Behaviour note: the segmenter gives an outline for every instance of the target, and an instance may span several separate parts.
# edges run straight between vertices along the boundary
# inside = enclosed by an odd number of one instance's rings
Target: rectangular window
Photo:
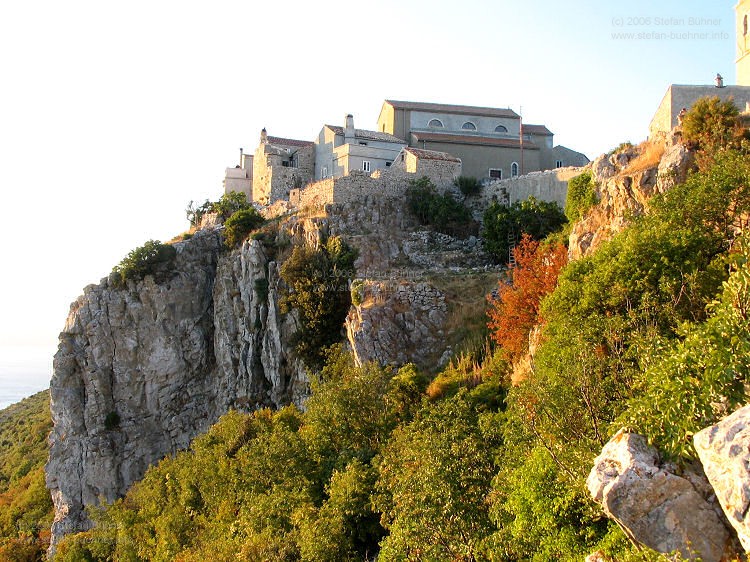
[[[321,171],[321,179],[325,179],[328,175],[328,169],[327,167],[323,167]]]
[[[489,171],[489,177],[495,179],[502,179],[502,170],[500,169],[496,169],[490,168]]]
[[[362,163],[362,170],[366,172],[370,172],[371,170],[371,165],[370,161],[364,160]]]
[[[369,144],[367,142],[359,141],[359,145],[366,146]]]
[[[561,160],[557,160],[556,163],[556,167],[559,168],[563,167],[563,161]]]
[[[385,164],[386,167],[390,167],[392,165],[392,161],[387,161]]]

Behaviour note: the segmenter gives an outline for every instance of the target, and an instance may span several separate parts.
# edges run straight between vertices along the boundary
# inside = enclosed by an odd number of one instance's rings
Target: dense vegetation
[[[580,220],[589,209],[598,202],[596,192],[596,188],[591,171],[587,171],[569,180],[565,208],[565,215],[570,224]]]
[[[0,560],[27,561],[41,560],[49,543],[49,531],[52,521],[52,502],[45,485],[44,465],[47,459],[47,438],[52,426],[49,408],[49,391],[44,391],[0,411]]]
[[[454,185],[458,187],[462,194],[466,196],[473,196],[479,194],[481,190],[482,184],[476,177],[466,176],[460,176],[454,180]]]
[[[225,244],[230,249],[238,246],[250,233],[263,225],[265,221],[264,217],[253,208],[249,208],[236,211],[224,223],[225,228],[223,232]]]
[[[299,316],[300,328],[294,335],[292,339],[296,352],[309,367],[320,368],[323,362],[326,348],[341,340],[343,323],[351,304],[350,282],[354,275],[354,263],[358,253],[339,237],[330,237],[317,247],[306,245],[295,246],[290,256],[284,263],[281,269],[281,277],[289,288],[289,292],[281,300],[281,311],[296,310]]]
[[[411,211],[422,225],[428,225],[439,232],[459,237],[463,237],[477,233],[477,226],[473,220],[469,209],[462,203],[458,201],[449,193],[439,194],[429,178],[424,177],[418,180],[411,181],[406,193],[407,205]]]
[[[556,203],[537,200],[531,195],[527,200],[515,202],[511,205],[502,205],[496,202],[486,209],[483,218],[483,229],[482,233],[485,243],[485,249],[500,263],[508,263],[511,250],[525,233],[536,240],[540,240],[549,234],[559,230],[566,221],[565,215]]]
[[[128,280],[139,281],[149,274],[158,277],[165,275],[176,255],[176,249],[171,244],[164,244],[157,240],[149,240],[142,246],[130,251],[126,257],[113,269],[114,280],[115,286],[121,287],[125,286]]]

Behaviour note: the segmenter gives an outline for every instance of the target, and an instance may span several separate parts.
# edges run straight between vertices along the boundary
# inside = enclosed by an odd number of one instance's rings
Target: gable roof
[[[461,159],[454,156],[448,153],[444,152],[420,149],[412,147],[405,147],[403,150],[412,154],[418,158],[422,159],[447,161],[454,162],[461,162]]]
[[[520,148],[520,143],[518,138],[501,138],[481,136],[472,136],[456,134],[431,132],[411,132],[413,138],[418,142],[424,141],[457,144],[507,147],[508,148]],[[524,149],[536,150],[539,147],[534,143],[530,141],[524,141],[523,145]]]
[[[271,136],[270,135],[266,137],[267,139],[267,143],[269,144],[287,146],[296,146],[300,147],[309,146],[315,144],[311,141],[300,140]]]
[[[458,114],[463,115],[471,115],[493,117],[501,117],[519,119],[520,117],[517,113],[509,108],[494,108],[446,104],[389,100],[385,100],[385,103],[389,104],[397,109]]]
[[[536,135],[553,136],[553,133],[544,125],[523,124],[523,129],[524,133],[529,134]]]
[[[387,133],[383,132],[358,129],[355,129],[355,138],[365,140],[370,140],[375,141],[397,143],[403,145],[407,144],[404,140]],[[344,128],[340,126],[328,125],[324,125],[335,133],[333,134],[344,136]]]

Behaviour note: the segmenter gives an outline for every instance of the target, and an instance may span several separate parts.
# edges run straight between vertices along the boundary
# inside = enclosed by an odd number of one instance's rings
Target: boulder
[[[699,556],[705,562],[725,560],[737,551],[736,539],[728,527],[707,483],[698,466],[691,467],[685,474],[678,475],[675,467],[661,463],[656,449],[649,445],[643,436],[620,430],[605,446],[597,458],[587,480],[587,486],[593,498],[602,505],[606,514],[620,525],[632,541],[663,553],[678,551],[689,559]]]
[[[727,518],[736,531],[746,552],[750,552],[750,519],[747,514],[750,509],[750,406],[745,406],[716,424],[696,433],[694,437],[694,444],[709,481]]]

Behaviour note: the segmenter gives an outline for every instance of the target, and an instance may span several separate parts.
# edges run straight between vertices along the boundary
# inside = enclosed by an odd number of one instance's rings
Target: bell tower
[[[735,8],[736,14],[736,35],[737,49],[736,72],[736,81],[737,85],[746,86],[750,86],[750,0],[739,0]]]

